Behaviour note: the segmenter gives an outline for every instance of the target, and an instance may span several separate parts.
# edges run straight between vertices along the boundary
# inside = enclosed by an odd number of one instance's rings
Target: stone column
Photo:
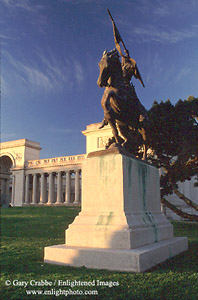
[[[14,206],[14,200],[15,186],[15,176],[12,175],[12,188],[11,201],[11,205]]]
[[[33,174],[33,191],[32,204],[37,204],[37,195],[38,183],[37,174]]]
[[[9,184],[10,186],[10,178],[7,179],[5,185],[6,183],[6,205],[10,205],[11,200],[10,197]]]
[[[161,205],[161,212],[163,212],[166,217],[166,207],[162,202]]]
[[[48,204],[53,204],[54,202],[54,175],[55,174],[51,173],[49,175],[49,184],[48,199]]]
[[[79,177],[80,173],[80,170],[76,170],[75,173],[75,199],[74,203],[76,204],[80,203],[80,175]]]
[[[40,201],[40,174],[37,174],[37,203],[41,202]]]
[[[56,203],[61,204],[62,202],[62,172],[58,172],[57,181],[57,199]]]
[[[5,179],[3,178],[0,179],[1,181],[1,204],[5,204],[5,200],[6,196],[4,195],[6,195],[5,188],[6,190],[5,183]]]
[[[41,175],[41,192],[40,203],[42,204],[46,203],[47,199],[46,200],[47,192],[47,180],[46,175],[47,174],[43,173]]]
[[[26,175],[25,178],[25,204],[29,204],[30,192],[29,193],[30,184],[30,180],[29,175]]]
[[[70,171],[66,171],[66,179],[65,194],[65,203],[70,203],[71,201],[71,176]]]

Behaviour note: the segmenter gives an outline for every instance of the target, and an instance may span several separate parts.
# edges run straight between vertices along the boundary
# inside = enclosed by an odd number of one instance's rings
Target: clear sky
[[[99,72],[98,64],[105,49],[110,50],[114,48],[112,24],[107,13],[106,8],[110,9],[122,37],[130,53],[131,57],[135,59],[145,84],[144,89],[138,80],[133,80],[140,100],[147,109],[151,107],[154,100],[160,101],[170,99],[173,104],[180,99],[185,99],[190,95],[198,96],[198,0],[69,0],[0,0],[1,74],[1,90],[2,142],[25,138],[41,143],[41,158],[61,156],[85,153],[85,138],[80,132],[85,129],[87,124],[99,122],[103,119],[103,113],[100,102],[103,90],[96,85]]]

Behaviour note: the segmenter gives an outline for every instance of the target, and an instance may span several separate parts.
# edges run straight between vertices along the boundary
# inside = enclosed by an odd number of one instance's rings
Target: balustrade
[[[25,195],[24,204],[27,205],[72,205],[72,203],[75,205],[79,205],[81,200],[81,169],[67,169],[56,172],[42,173],[26,174],[25,179]]]

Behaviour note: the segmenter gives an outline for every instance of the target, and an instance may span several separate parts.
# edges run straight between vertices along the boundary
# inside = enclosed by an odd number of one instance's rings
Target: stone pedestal
[[[173,238],[173,227],[161,211],[160,204],[160,197],[159,174],[156,168],[129,155],[122,150],[115,148],[104,150],[90,153],[85,161],[83,166],[82,183],[82,211],[75,219],[66,231],[66,244],[46,247],[44,261],[49,263],[92,268],[125,271],[142,272],[171,257],[187,250],[188,246],[187,238]]]

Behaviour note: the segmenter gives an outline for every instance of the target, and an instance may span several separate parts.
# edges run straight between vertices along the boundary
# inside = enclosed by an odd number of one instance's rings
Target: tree
[[[148,146],[151,150],[151,151],[147,159],[158,168],[163,170],[160,178],[161,194],[161,201],[176,213],[184,218],[192,220],[198,221],[198,215],[191,215],[183,212],[167,201],[166,196],[174,193],[182,200],[196,210],[198,210],[198,205],[183,195],[178,189],[178,182],[184,182],[185,180],[189,180],[194,176],[198,176],[198,98],[191,96],[186,100],[182,101],[181,99],[174,105],[168,100],[165,102],[157,103],[156,100],[148,113],[149,121],[147,130],[148,142]]]

